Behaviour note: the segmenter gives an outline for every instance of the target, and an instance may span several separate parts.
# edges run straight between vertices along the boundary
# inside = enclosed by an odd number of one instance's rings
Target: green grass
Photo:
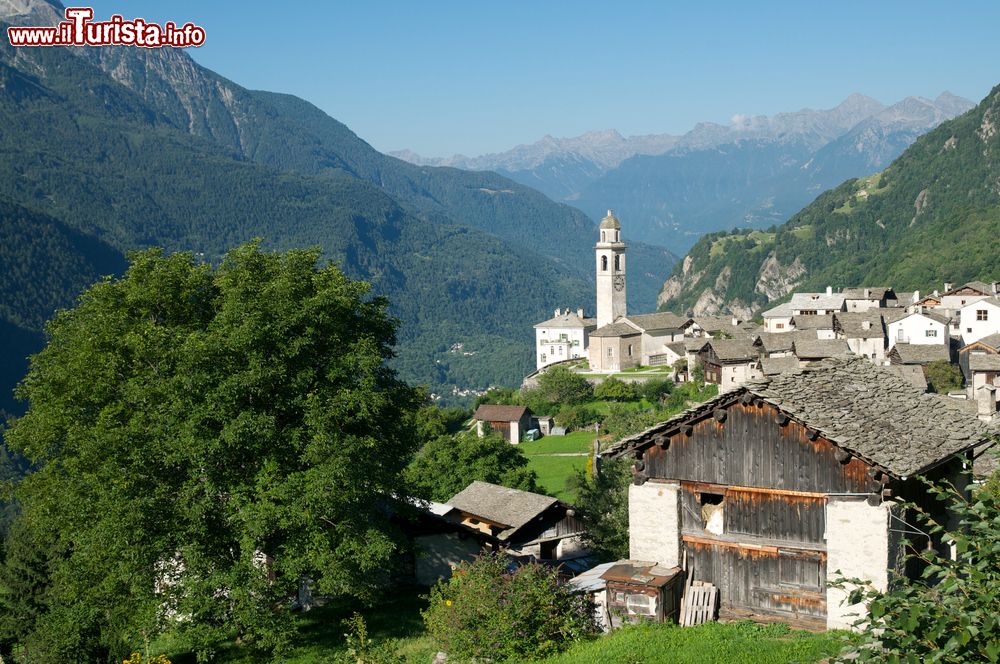
[[[586,453],[591,451],[595,435],[594,431],[577,431],[561,436],[546,436],[539,440],[520,443],[520,448],[527,456],[568,453]]]
[[[621,629],[607,636],[577,644],[561,655],[542,660],[546,664],[656,664],[775,664],[819,662],[838,653],[846,642],[846,635],[840,632],[814,633],[790,630],[786,625],[764,625],[742,622],[726,624],[713,623],[691,628],[681,628],[674,625],[647,624]]]
[[[575,499],[575,495],[567,490],[566,481],[575,470],[585,470],[588,457],[582,456],[554,456],[536,455],[529,457],[528,469],[535,471],[538,476],[538,483],[546,492],[562,500],[572,504]]]

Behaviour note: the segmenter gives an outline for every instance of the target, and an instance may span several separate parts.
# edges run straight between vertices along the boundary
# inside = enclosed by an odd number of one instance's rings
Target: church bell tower
[[[621,238],[621,227],[619,221],[609,209],[606,217],[601,220],[599,227],[600,238],[595,247],[596,259],[596,296],[597,328],[602,327],[611,323],[621,316],[626,315],[626,280],[625,251],[626,247]]]

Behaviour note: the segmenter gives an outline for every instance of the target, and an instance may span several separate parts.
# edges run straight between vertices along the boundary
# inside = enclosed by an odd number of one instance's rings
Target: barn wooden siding
[[[876,491],[867,463],[857,458],[846,456],[832,443],[779,412],[775,407],[763,402],[757,404],[736,401],[718,411],[719,417],[712,416],[657,436],[656,443],[642,451],[640,472],[649,478],[682,480],[712,484],[822,493],[851,493]]]
[[[771,616],[801,626],[823,626],[827,611],[825,589],[827,568],[826,507],[829,494],[848,493],[878,494],[890,479],[860,459],[846,453],[817,432],[793,421],[771,404],[759,400],[736,399],[697,420],[653,436],[652,445],[635,454],[637,482],[650,478],[680,482],[682,540],[690,569],[696,579],[711,582],[720,588],[720,609],[727,615]],[[723,534],[707,532],[702,506],[722,496]]]

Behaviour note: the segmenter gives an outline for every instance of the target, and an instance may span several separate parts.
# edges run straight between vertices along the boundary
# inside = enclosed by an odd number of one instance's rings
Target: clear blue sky
[[[197,61],[246,87],[291,93],[311,101],[382,151],[409,148],[427,156],[497,152],[548,135],[571,136],[595,129],[616,128],[624,134],[683,133],[699,121],[727,122],[735,114],[770,114],[807,107],[828,109],[854,91],[891,103],[909,95],[935,96],[945,89],[978,102],[1000,79],[1000,2],[701,2],[485,2],[339,0],[332,2],[245,2],[174,0],[94,0],[98,18],[116,13],[158,21],[194,22],[207,28],[207,45],[190,52]]]

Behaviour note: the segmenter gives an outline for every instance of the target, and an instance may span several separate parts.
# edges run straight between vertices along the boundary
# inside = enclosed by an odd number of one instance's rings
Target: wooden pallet
[[[718,598],[718,588],[713,585],[704,582],[692,581],[687,587],[682,603],[680,622],[681,626],[696,626],[715,619],[715,610]]]

